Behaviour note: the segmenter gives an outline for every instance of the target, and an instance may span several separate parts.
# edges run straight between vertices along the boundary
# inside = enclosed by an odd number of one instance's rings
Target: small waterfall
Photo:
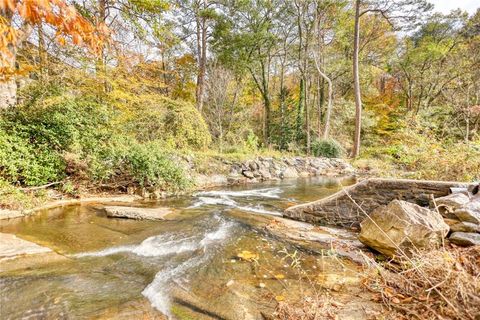
[[[77,258],[92,257],[102,257],[110,255],[126,253],[133,254],[142,257],[156,257],[171,256],[186,252],[200,251],[191,255],[185,260],[174,266],[167,267],[159,271],[152,282],[141,292],[151,303],[154,307],[164,314],[170,317],[170,308],[169,285],[182,277],[185,273],[207,261],[216,248],[222,244],[229,236],[237,223],[215,214],[213,217],[209,217],[209,225],[215,224],[204,232],[198,235],[185,237],[180,234],[168,234],[150,237],[146,239],[141,243],[137,245],[123,246],[114,247],[99,251],[80,253],[72,256]]]
[[[283,191],[279,188],[264,188],[262,189],[258,189],[238,191],[228,191],[223,190],[217,191],[200,192],[196,194],[197,200],[194,204],[187,208],[188,209],[198,208],[204,206],[215,205],[219,205],[237,209],[248,212],[278,216],[282,216],[281,212],[266,210],[262,205],[258,204],[254,206],[250,205],[243,205],[232,199],[233,198],[245,199],[254,198],[280,199],[280,195]]]

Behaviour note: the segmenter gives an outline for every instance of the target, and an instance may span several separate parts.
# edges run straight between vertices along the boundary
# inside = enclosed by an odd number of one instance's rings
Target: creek
[[[351,178],[318,178],[311,178],[216,189],[152,202],[145,201],[134,204],[143,207],[167,207],[175,209],[166,221],[142,221],[107,218],[99,205],[72,206],[47,210],[28,217],[0,222],[0,232],[14,234],[19,237],[53,249],[54,253],[22,257],[0,263],[15,267],[3,268],[0,274],[0,318],[5,319],[226,319],[260,319],[262,314],[272,314],[278,301],[299,299],[312,290],[312,279],[325,279],[332,275],[338,278],[355,278],[358,266],[344,259],[325,259],[317,253],[299,249],[296,245],[267,233],[264,227],[289,206],[325,197],[354,182]]]

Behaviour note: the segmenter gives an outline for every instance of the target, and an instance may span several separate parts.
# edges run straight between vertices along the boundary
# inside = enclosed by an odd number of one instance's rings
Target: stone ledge
[[[391,179],[377,178],[372,178],[360,182],[354,185],[347,187],[340,191],[326,198],[312,202],[291,207],[285,210],[284,216],[293,219],[317,224],[332,225],[347,227],[353,226],[357,227],[365,217],[361,211],[351,200],[348,194],[354,199],[357,204],[361,206],[364,211],[369,214],[375,209],[380,206],[389,204],[393,200],[402,200],[415,203],[421,206],[428,206],[432,196],[437,197],[448,195],[451,187],[468,187],[474,184],[458,182],[428,181],[424,180]]]

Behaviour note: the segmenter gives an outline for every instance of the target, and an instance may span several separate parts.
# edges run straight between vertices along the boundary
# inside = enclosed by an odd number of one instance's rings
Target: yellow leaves
[[[259,255],[255,253],[248,251],[245,250],[240,253],[237,254],[237,257],[245,261],[252,262],[256,261],[259,259]]]
[[[275,295],[275,299],[277,302],[281,302],[285,300],[285,297],[281,295],[277,295],[276,297]]]
[[[66,44],[66,39],[64,37],[60,36],[56,38],[57,41],[61,46],[65,46]]]
[[[392,298],[394,295],[394,290],[392,288],[388,287],[387,287],[383,290],[383,294],[388,298]]]

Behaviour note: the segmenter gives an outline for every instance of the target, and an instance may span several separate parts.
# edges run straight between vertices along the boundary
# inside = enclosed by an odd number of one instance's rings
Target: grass
[[[29,209],[44,204],[48,198],[47,194],[45,190],[40,190],[32,192],[25,192],[5,181],[0,178],[0,209],[16,210],[20,210]]]
[[[480,248],[476,246],[468,248],[461,248],[451,247],[417,253],[408,259],[401,259],[396,262],[378,262],[371,260],[367,272],[365,284],[368,289],[376,294],[376,298],[389,310],[390,317],[396,319],[477,319],[480,315],[480,257]]]

